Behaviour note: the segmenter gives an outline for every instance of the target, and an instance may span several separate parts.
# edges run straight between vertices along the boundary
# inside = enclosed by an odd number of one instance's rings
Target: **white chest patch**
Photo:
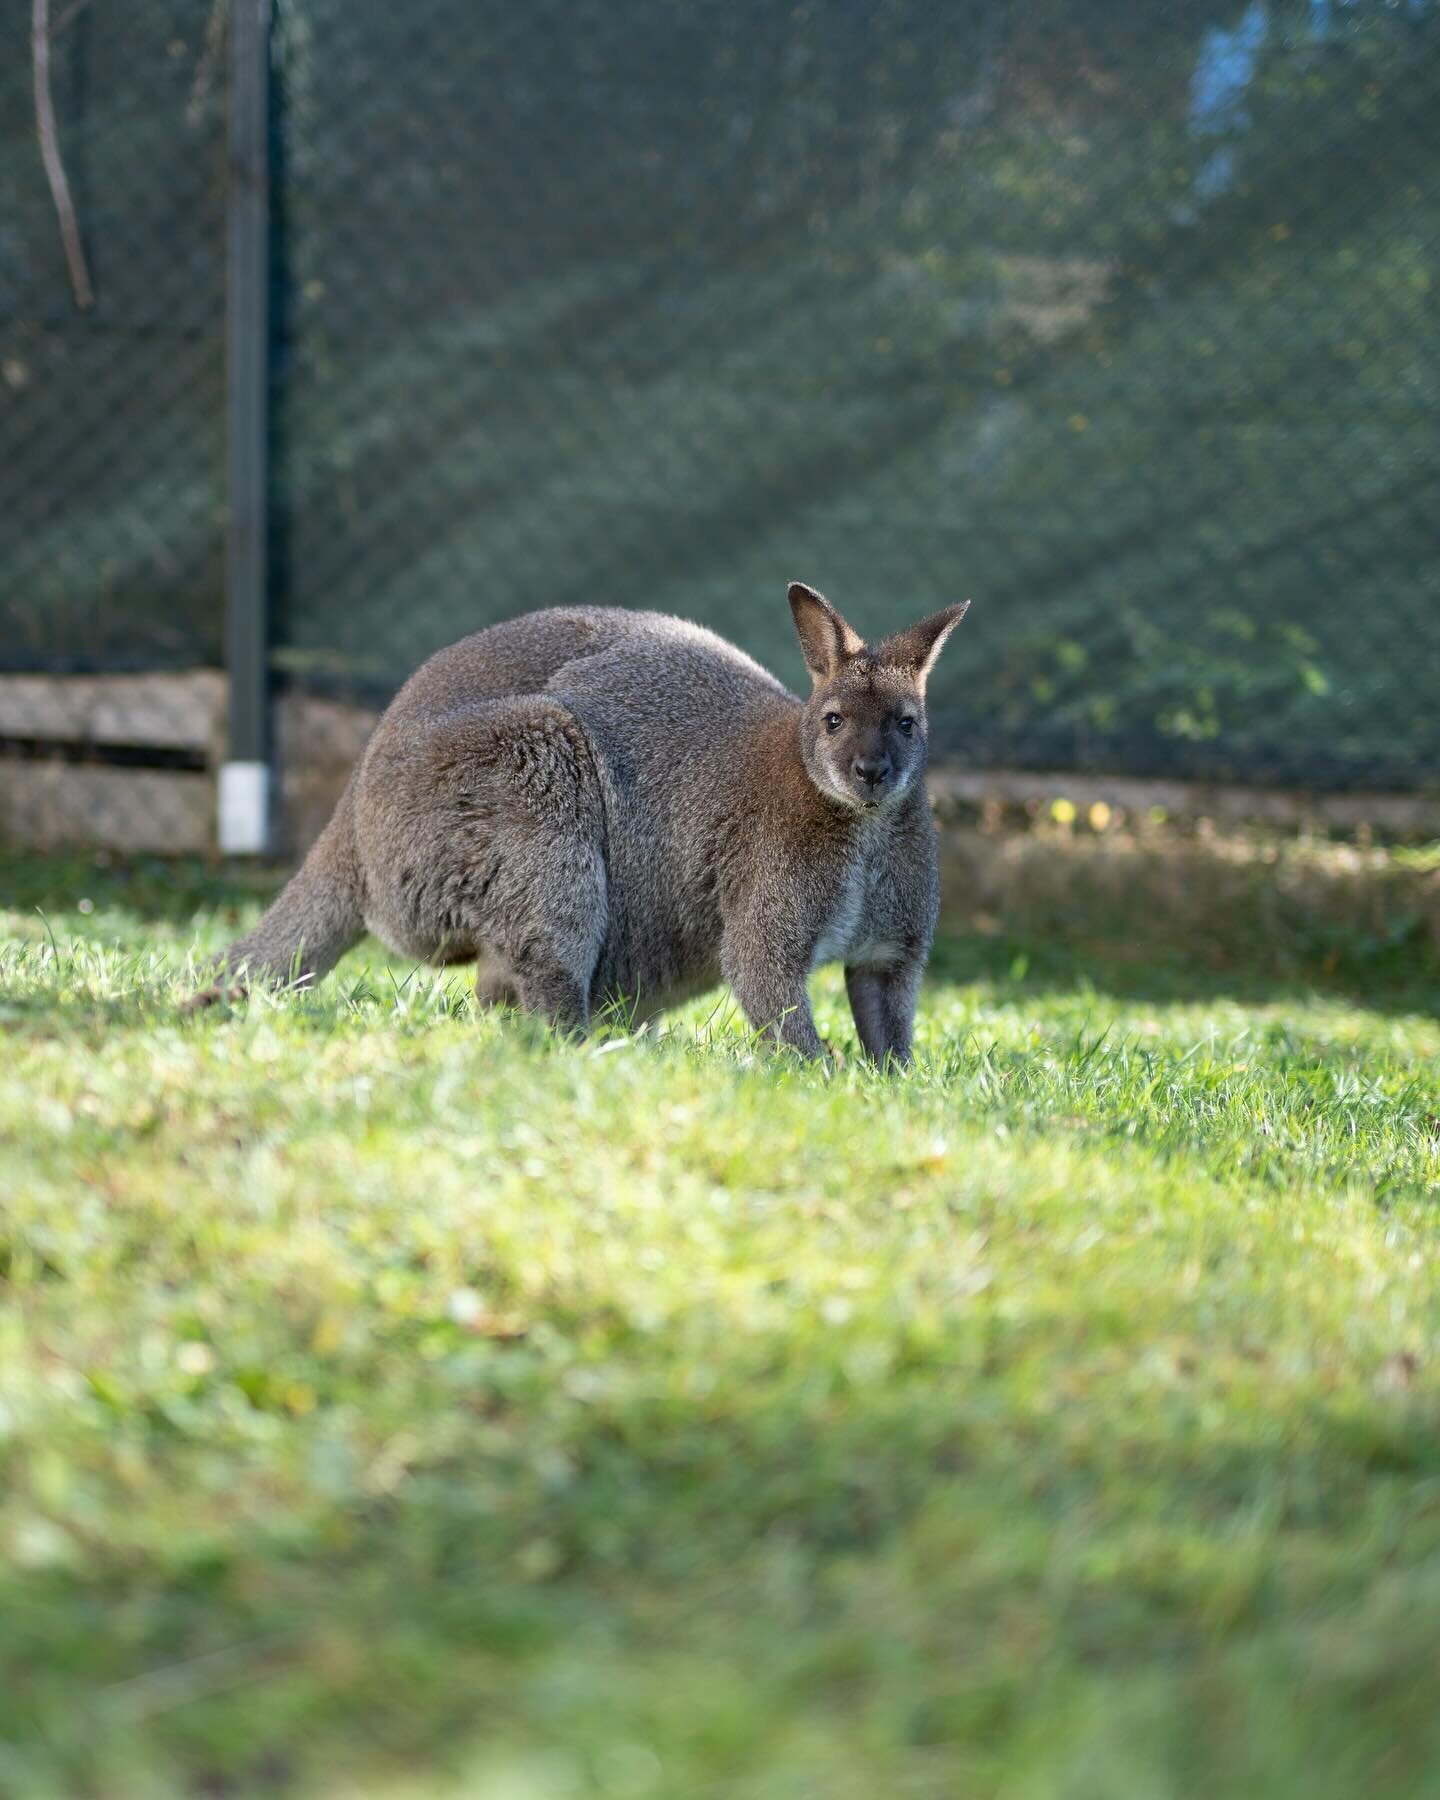
[[[866,916],[866,903],[872,859],[885,853],[885,829],[881,821],[862,829],[834,910],[823,926],[811,957],[812,970],[828,962],[843,961],[856,967],[888,963],[897,954],[895,946],[874,940]]]
[[[866,890],[866,864],[863,856],[856,856],[852,861],[836,909],[822,929],[811,957],[811,969],[845,958],[860,930]]]

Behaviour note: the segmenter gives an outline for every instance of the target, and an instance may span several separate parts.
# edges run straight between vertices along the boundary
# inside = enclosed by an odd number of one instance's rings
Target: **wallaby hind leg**
[[[583,1031],[588,1023],[589,996],[605,938],[608,913],[602,799],[582,729],[565,707],[538,695],[482,703],[440,720],[421,738],[379,747],[365,771],[379,799],[372,809],[368,784],[360,844],[368,874],[366,918],[383,940],[433,959],[454,943],[472,948],[478,962],[477,997],[482,1003],[514,1001],[566,1031]]]
[[[546,1020],[559,1033],[580,1035],[588,1029],[589,1019],[588,983],[571,971],[559,966],[547,966],[522,975],[520,989],[522,1009]]]
[[[243,991],[253,984],[308,986],[319,980],[362,935],[365,930],[351,821],[352,789],[348,786],[333,816],[298,871],[251,932],[230,946],[223,959],[224,979],[193,998],[191,1006],[203,1006]]]
[[[513,973],[509,967],[490,954],[483,951],[477,959],[475,990],[477,1002],[483,1007],[506,1007],[519,1008],[522,1004],[519,986]]]
[[[562,707],[548,701],[530,699],[493,704],[459,733],[474,755],[468,759],[460,810],[466,821],[454,840],[463,844],[472,828],[486,848],[472,863],[478,875],[461,918],[466,933],[484,950],[489,972],[484,988],[517,997],[521,1009],[545,1019],[559,1032],[579,1034],[588,1028],[590,995],[607,928],[608,897],[604,850],[603,805],[580,727]]]

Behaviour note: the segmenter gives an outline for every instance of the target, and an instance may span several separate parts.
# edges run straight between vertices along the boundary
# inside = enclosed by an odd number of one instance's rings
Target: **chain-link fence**
[[[471,0],[278,0],[271,38],[271,670],[287,692],[377,704],[427,651],[499,616],[574,600],[652,606],[705,620],[796,680],[783,586],[793,576],[821,585],[870,632],[968,593],[976,603],[933,691],[936,747],[961,762],[1329,787],[1420,788],[1440,781],[1440,0],[1067,0],[774,4],[762,0],[544,0],[523,8]],[[221,659],[226,7],[171,0],[58,0],[50,26],[54,119],[96,301],[79,309],[39,141],[27,32],[14,20],[0,83],[0,668],[52,672],[187,668]]]

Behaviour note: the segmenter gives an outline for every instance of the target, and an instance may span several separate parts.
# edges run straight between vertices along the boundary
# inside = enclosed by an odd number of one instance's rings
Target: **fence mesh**
[[[472,0],[280,0],[273,35],[273,664],[282,684],[331,697],[380,701],[424,654],[472,628],[531,607],[585,600],[656,607],[705,620],[798,681],[783,586],[794,576],[821,586],[870,634],[966,594],[977,603],[937,675],[931,708],[938,751],[966,762],[1322,786],[1421,787],[1440,779],[1440,337],[1440,0],[1059,0],[774,4],[762,0],[542,0],[523,8]],[[56,31],[55,99],[98,300],[77,312],[37,151],[27,59],[0,59],[1,663],[12,668],[148,668],[217,660],[221,612],[224,5],[81,0]]]
[[[10,7],[0,65],[0,668],[65,670],[144,670],[217,662],[221,643],[223,533],[225,121],[224,12],[210,17],[191,0],[59,0],[51,7],[51,89],[57,143],[79,227],[95,304],[77,307],[38,141],[28,7]]]

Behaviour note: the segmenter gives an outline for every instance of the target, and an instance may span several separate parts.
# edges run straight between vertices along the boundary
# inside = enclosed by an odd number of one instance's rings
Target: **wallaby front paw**
[[[188,1015],[221,1004],[234,1004],[248,997],[249,987],[245,981],[238,979],[214,984],[197,992],[181,1003],[181,1014]]]

